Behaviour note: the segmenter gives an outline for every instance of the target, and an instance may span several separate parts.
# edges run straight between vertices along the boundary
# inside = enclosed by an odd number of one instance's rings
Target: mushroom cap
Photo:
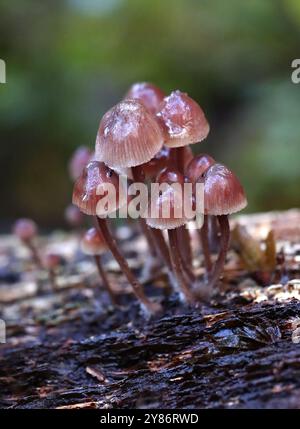
[[[59,266],[62,261],[62,260],[61,256],[54,253],[47,253],[42,257],[42,261],[45,268],[50,270],[55,268]]]
[[[147,110],[153,114],[157,113],[159,107],[165,96],[165,93],[161,89],[154,85],[150,83],[144,82],[136,83],[131,86],[126,94],[125,99],[134,99],[138,100],[145,106]]]
[[[221,164],[213,164],[206,172],[204,176],[204,206],[205,214],[214,215],[226,215],[237,212],[246,207],[247,201],[243,188],[236,175],[225,166]]]
[[[165,131],[165,144],[170,147],[180,147],[199,142],[206,138],[209,132],[209,125],[203,111],[197,102],[195,101],[186,94],[178,90],[172,92],[169,96],[165,98],[157,115]]]
[[[64,216],[65,214],[65,219],[68,223],[70,225],[74,227],[77,227],[81,225],[83,221],[83,215],[77,206],[70,204],[65,210]]]
[[[169,168],[165,168],[159,175],[155,181],[160,184],[164,183],[167,185],[165,191],[164,189],[153,203],[157,213],[157,217],[152,217],[153,213],[150,213],[146,219],[146,223],[152,228],[161,229],[175,229],[187,223],[189,219],[185,218],[183,207],[183,185],[185,182],[184,176],[176,170],[172,170]],[[168,216],[165,216],[163,207],[169,208]],[[181,185],[177,188],[172,188],[173,184]],[[151,208],[151,203],[147,209]]]
[[[80,211],[88,215],[99,216],[106,216],[116,211],[126,203],[126,197],[119,188],[119,175],[112,170],[103,163],[96,161],[91,161],[84,169],[81,175],[74,184],[72,203],[80,209]],[[100,212],[97,206],[101,199],[105,197],[105,199],[107,194],[110,198],[108,199],[111,203],[110,211],[106,210],[104,212]],[[111,195],[106,192],[101,194],[101,187],[104,188],[107,183],[114,187],[115,191],[114,195]]]
[[[112,168],[116,169],[137,166],[149,161],[162,147],[163,143],[163,134],[160,126],[157,120],[139,101],[128,99],[120,102],[106,113],[101,120],[97,136],[95,150],[95,159],[103,162]]]
[[[69,173],[72,180],[75,181],[80,175],[85,166],[86,166],[91,159],[93,155],[92,151],[88,148],[84,146],[79,146],[74,152],[69,162]]]
[[[185,177],[177,170],[172,168],[166,167],[168,168],[165,168],[160,172],[156,178],[156,182],[160,184],[165,183],[169,184],[170,185],[177,183],[181,184],[182,186],[185,182]]]
[[[197,156],[193,157],[193,158],[187,166],[185,170],[185,173],[189,180],[193,183],[194,183],[202,176],[210,166],[216,163],[216,161],[210,156],[206,154],[198,154]]]
[[[104,253],[108,250],[107,245],[104,238],[101,233],[97,229],[93,227],[86,231],[81,240],[80,244],[82,252],[88,255],[99,255]]]
[[[13,228],[13,233],[20,239],[24,241],[30,240],[36,236],[37,234],[38,229],[36,224],[33,220],[25,218],[20,218],[22,219],[17,220],[14,225]]]

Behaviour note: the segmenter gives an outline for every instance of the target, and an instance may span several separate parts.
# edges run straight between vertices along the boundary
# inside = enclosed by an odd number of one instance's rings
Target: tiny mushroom
[[[48,271],[50,283],[53,291],[57,290],[57,286],[56,271],[57,269],[60,265],[62,261],[62,258],[58,255],[54,253],[48,253],[44,254],[42,259],[43,261],[43,265]]]
[[[208,168],[204,175],[204,211],[206,215],[216,216],[220,226],[220,231],[221,235],[220,240],[220,247],[218,256],[209,279],[209,284],[208,293],[211,293],[222,272],[225,263],[226,255],[228,249],[230,236],[230,231],[228,219],[228,215],[239,211],[246,207],[247,203],[247,200],[242,186],[235,174],[222,164],[214,164]]]
[[[179,171],[166,168],[158,175],[156,180],[160,185],[165,184],[155,201],[151,201],[151,212],[148,211],[147,223],[151,228],[163,230],[167,230],[169,239],[172,267],[177,279],[179,285],[186,301],[190,303],[194,302],[194,297],[187,280],[185,276],[187,272],[184,262],[180,253],[177,233],[177,229],[187,223],[189,219],[185,217],[183,205],[184,198],[183,193],[183,186],[185,182],[185,178]]]
[[[204,154],[199,154],[194,157],[188,165],[185,170],[186,175],[194,186],[197,182],[203,182],[203,177],[207,169],[216,162],[210,155]],[[212,265],[210,253],[209,238],[209,219],[208,215],[204,215],[204,218],[202,227],[199,231],[199,235],[202,247],[205,265],[207,273],[211,271]],[[217,229],[217,225],[212,221],[210,226],[215,230]]]
[[[88,163],[92,158],[93,154],[91,150],[88,148],[84,146],[79,146],[74,152],[69,162],[69,173],[72,180],[73,181],[75,181],[80,175],[83,169]]]
[[[117,304],[115,292],[109,281],[105,271],[102,263],[101,256],[109,250],[104,238],[100,231],[93,227],[86,231],[81,240],[81,249],[83,253],[93,256],[95,261],[98,272],[101,279],[104,287],[108,294],[113,304]]]
[[[30,251],[33,259],[38,268],[42,268],[42,263],[34,241],[37,235],[38,229],[36,224],[33,220],[25,218],[21,218],[15,222],[13,228],[13,232],[27,247]]]
[[[77,206],[76,206],[72,204],[66,208],[64,213],[65,219],[70,226],[74,228],[77,228],[81,226],[83,222],[83,215]]]

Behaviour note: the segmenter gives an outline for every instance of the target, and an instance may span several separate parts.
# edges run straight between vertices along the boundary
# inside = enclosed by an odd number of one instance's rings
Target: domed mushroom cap
[[[116,169],[137,166],[149,161],[162,147],[163,143],[163,138],[162,131],[155,117],[137,100],[124,100],[108,111],[102,118],[97,135],[95,150],[95,159],[104,162],[112,168]]]
[[[89,162],[94,154],[85,146],[80,146],[80,147],[76,149],[71,158],[69,164],[69,173],[72,180],[74,181],[79,177],[82,172],[84,168]]]
[[[198,103],[197,103],[185,93],[183,93],[178,90],[173,92],[167,97],[165,98],[157,115],[166,131],[167,136],[165,142],[166,145],[170,147],[179,147],[199,142],[207,137],[209,130],[209,125],[203,111],[202,110]]]
[[[119,187],[119,176],[112,170],[103,163],[96,161],[91,161],[84,169],[81,175],[74,184],[72,203],[78,207],[82,212],[88,215],[98,216],[107,215],[116,211],[126,203],[125,196]],[[105,211],[101,211],[98,204],[103,198],[108,198],[110,203],[109,207],[105,207]],[[112,185],[114,192],[110,193],[101,191],[108,191],[107,184]]]
[[[20,239],[24,241],[33,239],[37,234],[38,229],[36,224],[33,220],[29,219],[23,218],[18,220],[17,220],[13,227],[13,234],[14,234]]]
[[[135,99],[140,101],[146,108],[150,113],[155,114],[159,109],[159,107],[165,96],[165,93],[161,89],[154,85],[146,82],[136,83],[131,86],[125,97],[127,99]]]
[[[177,171],[166,168],[166,169],[162,171],[156,179],[157,183],[166,185],[165,187],[155,201],[149,201],[148,216],[146,222],[151,228],[162,229],[174,229],[180,227],[189,221],[185,216],[184,209],[184,196],[183,192],[184,176]],[[174,183],[177,187],[173,187]]]
[[[245,208],[247,204],[247,200],[242,186],[235,174],[222,164],[213,164],[206,172],[204,178],[204,206],[205,214],[214,215],[226,215],[237,212]]]
[[[68,223],[70,225],[74,227],[77,227],[81,225],[83,221],[83,215],[77,206],[75,206],[71,204],[66,208],[64,213],[65,217],[65,219]]]
[[[177,170],[172,168],[166,167],[168,168],[165,168],[158,174],[156,178],[156,182],[160,184],[165,183],[171,185],[175,183],[179,183],[182,187],[185,182],[185,177]]]
[[[47,253],[43,255],[42,260],[43,264],[45,268],[50,270],[54,269],[60,265],[62,261],[62,260],[61,256],[54,253]]]
[[[192,159],[188,165],[185,170],[185,173],[189,180],[193,183],[195,183],[206,171],[210,166],[216,163],[216,161],[210,156],[206,154],[199,154]]]
[[[108,248],[104,238],[100,232],[95,228],[89,228],[91,229],[87,230],[81,240],[81,248],[82,252],[88,255],[98,255],[102,254],[106,252]]]

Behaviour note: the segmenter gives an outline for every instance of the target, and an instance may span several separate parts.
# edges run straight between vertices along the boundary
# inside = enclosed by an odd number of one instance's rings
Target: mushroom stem
[[[56,274],[54,269],[53,268],[49,268],[48,272],[50,285],[51,285],[52,291],[56,291],[58,289],[57,287]]]
[[[36,247],[32,240],[23,240],[24,244],[27,246],[31,253],[33,260],[39,269],[43,269],[44,268],[40,257]]]
[[[110,298],[111,302],[115,305],[117,304],[117,300],[115,294],[106,274],[106,273],[103,267],[101,257],[100,255],[94,255],[94,257],[98,272],[101,279],[104,287]]]
[[[178,228],[178,239],[180,236],[180,242],[181,244],[180,251],[182,255],[182,259],[184,259],[186,263],[185,266],[190,265],[192,265],[188,262],[192,261],[192,255],[190,235],[188,229],[186,229],[184,225],[183,226]],[[185,167],[184,163],[185,155],[185,147],[183,146],[175,148],[176,154],[176,159],[178,171],[182,174],[184,174]]]
[[[139,217],[139,222],[143,233],[148,243],[149,248],[152,256],[155,257],[157,256],[157,252],[155,246],[154,240],[150,229],[146,223],[145,219],[141,217]],[[138,166],[136,166],[131,168],[132,172],[132,175],[135,182],[140,182],[144,183],[145,177],[145,176],[144,172],[142,168]]]
[[[148,244],[149,249],[152,257],[155,258],[157,257],[157,253],[154,240],[153,237],[153,235],[151,231],[146,223],[144,218],[140,217],[139,219],[139,223],[143,233],[145,237]]]
[[[158,251],[159,251],[161,257],[168,268],[171,273],[173,269],[169,250],[161,230],[153,228],[151,228],[151,231],[156,243]]]
[[[179,172],[183,174],[184,174],[184,165],[185,151],[185,147],[183,146],[181,147],[179,147],[175,148],[176,152],[177,166]]]
[[[183,225],[177,229],[178,240],[180,244],[181,245],[180,250],[182,257],[186,263],[187,266],[191,266],[193,258],[191,244],[191,240],[189,230]]]
[[[183,293],[185,298],[188,303],[194,303],[194,297],[183,274],[182,268],[180,262],[180,255],[178,250],[178,246],[177,235],[176,229],[169,229],[168,232],[169,241],[171,253],[171,259],[173,267],[174,272],[177,278],[178,283]]]
[[[216,216],[208,216],[208,230],[209,244],[211,253],[217,253],[217,250],[219,247],[220,242],[218,234],[218,224]]]
[[[189,281],[193,283],[194,282],[196,281],[196,277],[193,272],[191,266],[191,265],[184,256],[184,254],[185,253],[181,252],[181,248],[179,246],[178,252],[179,254],[180,264],[183,270]],[[181,243],[179,244],[181,245],[182,240],[180,240],[180,233],[179,228],[176,229],[177,233],[177,243]],[[192,259],[189,260],[192,261]]]
[[[229,223],[227,215],[218,216],[218,220],[220,227],[221,234],[219,254],[214,266],[209,282],[208,288],[211,292],[219,278],[224,267],[227,251],[228,251],[230,235],[230,230]]]
[[[203,255],[204,257],[204,262],[207,274],[207,275],[211,272],[212,266],[209,243],[208,230],[208,216],[204,214],[204,221],[201,229],[199,230],[198,231],[201,243]]]
[[[150,313],[154,313],[160,310],[160,306],[157,304],[150,301],[145,295],[142,287],[130,269],[126,260],[123,256],[119,251],[115,241],[111,235],[107,225],[106,219],[101,218],[97,217],[98,225],[106,242],[109,249],[119,265],[123,273],[126,277],[128,281],[131,285],[136,296]]]

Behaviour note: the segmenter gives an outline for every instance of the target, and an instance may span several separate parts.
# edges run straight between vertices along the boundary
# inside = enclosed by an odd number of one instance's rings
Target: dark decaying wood
[[[109,260],[107,265],[112,282],[124,308],[113,309],[109,304],[107,295],[99,290],[96,272],[70,287],[64,287],[58,275],[58,289],[55,294],[45,288],[41,277],[39,291],[31,294],[26,290],[27,296],[11,291],[21,283],[7,273],[1,273],[2,281],[0,288],[0,317],[7,319],[7,344],[0,344],[0,408],[146,408],[300,408],[300,315],[299,242],[296,238],[296,243],[286,242],[286,263],[284,271],[285,281],[268,287],[259,286],[247,273],[234,252],[229,253],[220,293],[210,303],[193,309],[180,303],[177,296],[168,297],[164,292],[168,276],[161,274],[144,284],[147,295],[162,301],[166,314],[149,320],[145,319],[118,269]],[[123,250],[138,275],[141,268],[133,263],[141,257],[137,253],[139,236],[125,242]],[[258,235],[262,224],[249,218],[250,231]],[[81,265],[89,262],[81,261],[75,264],[75,271]],[[272,223],[275,235],[280,236],[280,231]],[[9,289],[3,278],[10,279]],[[277,266],[279,276],[282,266]],[[38,311],[40,304],[45,307]]]

